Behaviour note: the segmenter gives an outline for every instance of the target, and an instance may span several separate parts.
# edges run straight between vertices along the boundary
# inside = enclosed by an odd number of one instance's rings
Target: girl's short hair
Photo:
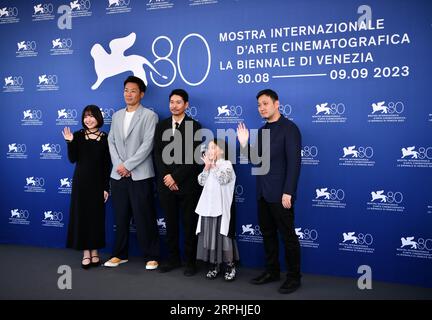
[[[84,119],[86,115],[90,115],[94,117],[96,119],[97,123],[97,128],[101,128],[103,126],[104,122],[103,118],[102,113],[99,107],[95,105],[87,105],[84,109],[82,113],[82,124],[84,128],[87,128],[85,124],[84,123]]]

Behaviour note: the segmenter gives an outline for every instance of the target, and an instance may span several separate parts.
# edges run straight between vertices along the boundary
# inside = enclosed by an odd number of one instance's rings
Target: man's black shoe
[[[251,280],[250,283],[259,285],[280,280],[280,276],[279,275],[275,275],[267,272],[264,272],[259,276]]]
[[[297,290],[301,285],[301,284],[300,280],[292,279],[287,279],[278,290],[280,294],[281,293],[284,294],[288,294],[293,292]]]
[[[165,263],[159,266],[159,271],[160,273],[164,273],[169,272],[177,268],[181,267],[181,264],[179,263]]]
[[[184,271],[184,275],[187,276],[192,276],[196,274],[197,273],[197,269],[195,265],[187,265]]]

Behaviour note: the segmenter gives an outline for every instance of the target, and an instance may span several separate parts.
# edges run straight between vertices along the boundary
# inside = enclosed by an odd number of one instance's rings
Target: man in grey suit
[[[103,264],[108,267],[115,267],[128,261],[129,227],[132,215],[136,225],[138,242],[143,252],[146,263],[146,269],[152,270],[158,268],[159,248],[159,237],[156,216],[156,211],[154,206],[153,179],[155,175],[153,166],[152,155],[155,128],[158,121],[157,114],[141,105],[141,101],[147,88],[141,78],[130,76],[124,82],[124,97],[126,104],[126,108],[119,110],[113,115],[111,127],[108,137],[109,148],[113,166],[111,174],[111,187],[116,226],[116,232],[114,248],[111,259]]]

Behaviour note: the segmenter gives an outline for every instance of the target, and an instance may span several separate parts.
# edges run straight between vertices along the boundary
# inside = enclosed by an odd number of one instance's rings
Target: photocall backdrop
[[[96,104],[102,109],[105,121],[104,130],[108,132],[113,113],[123,107],[123,80],[132,74],[142,77],[149,86],[142,103],[156,112],[161,120],[169,116],[168,95],[173,88],[184,88],[191,94],[188,114],[210,129],[235,129],[239,121],[256,130],[264,123],[257,111],[256,92],[269,87],[279,93],[281,113],[299,126],[302,134],[302,166],[295,209],[295,224],[302,248],[302,270],[306,273],[359,277],[365,265],[371,267],[373,279],[432,287],[432,141],[431,76],[432,68],[431,19],[432,5],[430,1],[363,1],[155,0],[0,1],[0,5],[1,123],[1,207],[0,242],[63,248],[65,244],[73,167],[68,161],[66,145],[60,132],[66,125],[74,131],[81,128],[81,111],[87,104]],[[261,269],[264,263],[262,238],[257,219],[255,196],[255,180],[248,165],[238,165],[235,198],[237,209],[237,233],[242,265]],[[114,237],[113,211],[109,200],[107,207],[107,253],[111,250]],[[158,209],[158,225],[163,241],[165,232],[164,214]],[[139,255],[132,223],[131,228],[133,254]]]

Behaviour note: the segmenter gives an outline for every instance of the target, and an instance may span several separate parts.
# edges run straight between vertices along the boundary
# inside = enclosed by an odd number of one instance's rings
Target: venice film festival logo
[[[112,116],[114,115],[115,111],[113,108],[100,108],[101,113],[104,120],[104,125],[111,125],[112,121]]]
[[[76,109],[72,108],[62,108],[57,110],[57,114],[56,125],[63,126],[73,126],[78,125],[78,119],[77,121],[78,114]]]
[[[91,55],[94,60],[94,65],[97,76],[97,81],[92,85],[92,90],[96,90],[102,83],[106,79],[126,71],[132,71],[134,75],[142,79],[146,85],[148,84],[147,77],[143,65],[146,65],[159,75],[160,75],[151,63],[144,57],[136,55],[124,56],[124,52],[135,44],[136,36],[134,32],[125,37],[112,40],[109,45],[111,52],[109,55],[102,46],[98,43],[94,45],[91,50]]]
[[[432,259],[432,239],[428,239],[420,237],[416,239],[416,236],[405,236],[400,238],[400,246],[395,250],[397,251],[396,255],[399,256],[417,258]]]
[[[356,232],[342,232],[342,239],[343,241],[339,243],[339,250],[342,251],[358,252],[365,253],[374,253],[374,249],[372,246],[374,240],[372,235],[368,233],[358,233],[356,236]]]
[[[144,66],[150,69],[150,77],[154,84],[160,87],[168,87],[174,82],[178,73],[182,81],[191,86],[197,86],[202,84],[207,78],[209,74],[211,66],[211,55],[210,48],[206,39],[198,33],[190,33],[183,37],[176,51],[172,40],[166,36],[160,36],[154,39],[151,50],[155,59],[153,64],[143,56],[135,54],[125,56],[125,51],[131,48],[134,44],[136,40],[136,34],[133,32],[124,37],[112,39],[109,43],[110,52],[109,54],[101,44],[95,43],[91,48],[90,53],[94,61],[94,67],[97,78],[91,89],[95,90],[107,79],[129,71],[143,80],[146,85],[148,85],[147,75]],[[192,81],[187,74],[187,70],[182,69],[182,65],[180,57],[184,59],[189,59],[186,54],[181,55],[183,46],[192,38],[196,38],[203,43],[205,51],[201,54],[202,47],[195,49],[196,54],[207,58],[206,70],[202,70],[202,77]],[[169,76],[163,75],[157,71],[154,65],[161,65]],[[168,54],[165,49],[161,52],[160,48],[163,44],[168,45]],[[199,72],[198,68],[194,68],[194,72]],[[178,57],[175,60],[174,56]]]
[[[302,147],[301,152],[301,164],[304,165],[319,165],[320,160],[318,159],[318,155],[319,151],[317,146],[312,145],[310,146],[307,145]]]
[[[59,181],[58,193],[61,194],[71,194],[72,188],[72,179],[67,177],[65,178],[60,178]]]
[[[42,226],[51,227],[59,227],[59,228],[63,227],[64,223],[62,222],[63,220],[63,213],[60,211],[54,211],[50,210],[48,211],[44,211],[43,216],[42,222]]]
[[[108,4],[106,8],[106,14],[118,14],[131,12],[132,8],[130,5],[130,0],[107,0]]]
[[[374,150],[371,146],[360,146],[353,145],[349,146],[342,147],[343,156],[339,158],[339,166],[359,166],[372,167],[375,165],[375,161],[373,160]]]
[[[194,106],[189,105],[187,109],[185,110],[185,114],[189,117],[195,120],[198,120],[198,108]]]
[[[22,76],[5,76],[4,79],[3,91],[4,93],[8,93],[23,92],[24,90],[24,80]]]
[[[61,160],[62,158],[61,152],[61,148],[60,144],[56,144],[46,143],[41,145],[40,159],[43,160]]]
[[[22,114],[21,125],[26,126],[39,126],[43,125],[42,116],[42,111],[39,109],[27,109],[22,111]]]
[[[344,115],[345,115],[346,108],[344,103],[335,103],[323,102],[315,106],[315,113],[312,117],[312,123],[345,123],[347,119]]]
[[[17,7],[0,7],[0,24],[18,23],[20,20],[18,17],[19,12]]]
[[[159,234],[162,235],[166,235],[166,225],[165,218],[158,218],[157,221],[157,225],[159,230]]]
[[[59,38],[61,37],[51,40],[52,49],[51,47],[50,51],[50,55],[54,56],[61,55],[69,55],[73,54],[73,43],[71,38]]]
[[[214,119],[214,123],[217,124],[237,123],[244,122],[244,118],[242,117],[243,113],[243,107],[239,105],[230,105],[226,104],[217,107],[217,115],[215,115]]]
[[[25,40],[17,42],[17,46],[16,55],[17,58],[34,57],[38,55],[37,49],[37,45],[36,41],[32,40],[28,41]]]
[[[54,12],[54,7],[52,3],[38,3],[40,4],[33,5],[33,8],[32,21],[41,21],[54,20],[55,17]]]
[[[42,177],[30,176],[25,178],[24,191],[24,192],[39,193],[43,193],[46,191],[45,186],[45,179]]]
[[[342,189],[336,188],[323,187],[315,189],[315,197],[312,201],[312,206],[315,207],[333,208],[342,209],[346,209],[345,195],[345,191]]]
[[[370,193],[371,197],[367,204],[367,210],[381,211],[394,212],[399,212],[403,213],[406,208],[402,205],[404,197],[402,193],[398,191],[394,192],[394,191],[377,190]]]
[[[263,241],[262,233],[260,229],[259,225],[247,224],[245,224],[240,227],[242,228],[241,232],[242,233],[238,235],[239,241],[246,242],[262,243]]]
[[[10,211],[9,224],[29,225],[30,224],[29,217],[29,211],[25,209],[11,209]]]
[[[300,228],[295,228],[295,232],[298,237],[300,244],[302,247],[315,248],[315,249],[319,247],[319,243],[317,241],[318,237],[318,233],[316,229],[306,228],[302,230],[301,226]]]
[[[69,6],[71,11],[71,14],[72,18],[86,17],[90,17],[92,15],[91,8],[91,1],[89,0],[75,0],[69,2]]]
[[[57,75],[53,74],[54,75],[47,74],[43,74],[38,76],[38,81],[36,85],[37,91],[58,91],[59,89],[59,83]]]
[[[11,143],[9,144],[8,145],[8,151],[6,155],[8,159],[27,159],[28,157],[27,152],[27,148],[26,144],[15,143]]]
[[[417,147],[415,145],[401,148],[401,157],[397,161],[397,167],[426,168],[432,168],[432,147],[428,146]]]
[[[373,123],[402,123],[406,121],[406,117],[402,115],[404,114],[405,107],[404,103],[400,101],[392,102],[394,101],[378,101],[380,102],[375,102],[371,104],[371,110],[369,115],[368,113],[368,122]]]

